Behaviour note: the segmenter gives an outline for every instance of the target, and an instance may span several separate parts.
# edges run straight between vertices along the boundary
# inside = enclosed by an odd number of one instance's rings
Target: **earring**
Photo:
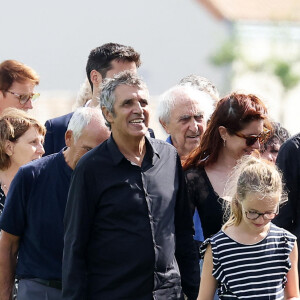
[[[226,146],[226,139],[223,139],[224,149]]]

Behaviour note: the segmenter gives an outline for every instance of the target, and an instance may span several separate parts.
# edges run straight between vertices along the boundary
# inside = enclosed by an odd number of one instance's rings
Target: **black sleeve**
[[[175,253],[181,275],[181,279],[183,291],[188,298],[190,300],[196,299],[198,295],[200,282],[199,259],[198,252],[193,239],[194,232],[193,225],[193,221],[187,195],[187,190],[185,180],[181,166],[179,156],[176,164],[178,164],[179,184],[179,189],[176,203],[175,212],[176,243],[176,249]]]
[[[64,219],[64,230],[65,228],[64,241],[63,263],[62,272],[63,294],[63,299],[74,300],[83,300],[87,299],[86,290],[86,272],[87,268],[86,263],[86,255],[88,242],[95,210],[93,193],[94,189],[90,186],[89,181],[85,176],[88,172],[85,170],[84,165],[79,164],[75,169],[71,181]]]
[[[290,139],[283,145],[279,152],[276,163],[279,168],[282,172],[283,178],[288,195],[288,201],[283,206],[280,210],[279,214],[273,222],[280,227],[282,227],[295,234],[296,228],[299,223],[300,211],[299,213],[300,205],[300,178],[299,174],[300,168],[300,149],[295,141]]]

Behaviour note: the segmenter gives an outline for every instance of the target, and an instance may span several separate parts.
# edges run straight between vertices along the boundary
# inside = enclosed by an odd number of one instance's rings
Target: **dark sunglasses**
[[[25,105],[30,99],[33,103],[40,95],[39,93],[23,94],[21,95],[11,91],[7,90],[5,91],[17,97],[19,101],[20,104],[23,105]]]
[[[270,130],[264,128],[263,132],[257,135],[249,135],[247,136],[241,133],[235,132],[234,134],[239,137],[243,138],[246,140],[246,144],[247,146],[251,146],[256,143],[257,140],[259,140],[259,143],[262,144],[268,140],[270,134]]]

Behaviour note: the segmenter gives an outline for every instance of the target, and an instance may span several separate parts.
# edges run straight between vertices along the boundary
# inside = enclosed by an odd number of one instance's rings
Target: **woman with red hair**
[[[184,162],[183,166],[186,171],[186,177],[188,186],[189,196],[193,208],[197,208],[200,218],[203,230],[204,238],[208,238],[219,231],[224,222],[223,218],[222,199],[225,185],[229,176],[239,159],[244,155],[250,155],[260,149],[260,144],[265,141],[271,128],[267,115],[267,109],[261,100],[254,95],[250,94],[249,95],[236,93],[232,93],[219,101],[215,110],[211,117],[209,124],[200,142],[200,146],[193,151]]]

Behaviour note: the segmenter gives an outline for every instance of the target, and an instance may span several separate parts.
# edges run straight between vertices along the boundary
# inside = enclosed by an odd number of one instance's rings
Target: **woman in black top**
[[[260,99],[254,95],[232,93],[219,101],[200,142],[200,146],[193,151],[185,161],[183,165],[186,172],[186,176],[192,209],[197,208],[200,218],[205,239],[218,232],[221,228],[223,221],[222,199],[225,185],[229,175],[239,159],[244,155],[250,155],[260,149],[260,145],[267,137],[270,129],[272,128],[267,117],[267,109]]]

